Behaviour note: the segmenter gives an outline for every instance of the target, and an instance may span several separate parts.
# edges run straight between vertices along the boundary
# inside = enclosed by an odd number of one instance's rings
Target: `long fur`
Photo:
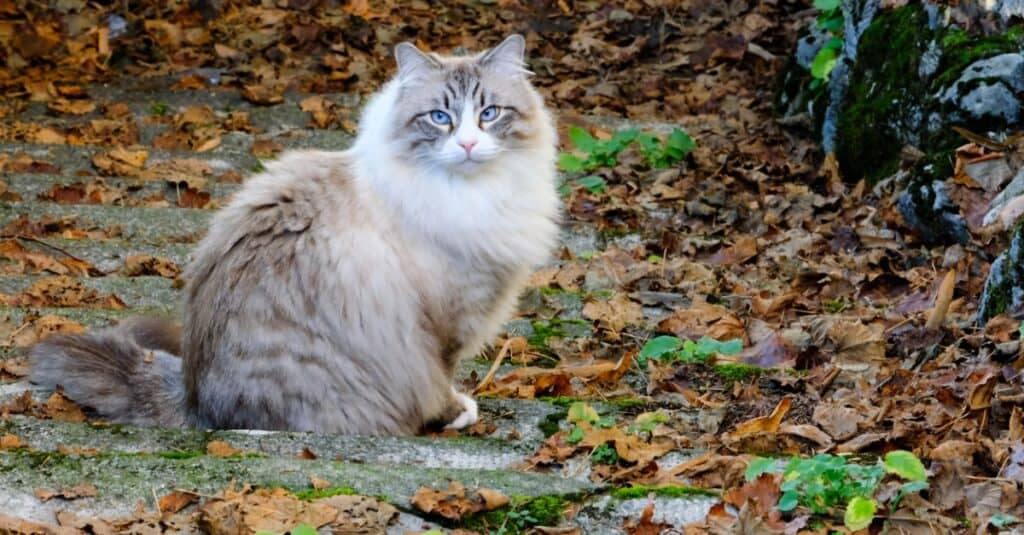
[[[214,218],[186,271],[187,291],[180,352],[184,402],[175,405],[182,391],[164,388],[178,373],[168,351],[144,367],[139,356],[151,349],[117,328],[83,336],[48,340],[33,351],[38,380],[50,385],[62,384],[69,395],[111,417],[134,422],[175,423],[161,408],[141,404],[149,392],[181,412],[185,424],[209,428],[283,429],[373,435],[411,434],[439,418],[460,427],[476,421],[476,403],[451,388],[456,361],[481,351],[511,315],[532,267],[546,260],[557,241],[560,204],[555,185],[555,132],[552,120],[521,69],[523,40],[515,36],[485,55],[455,58],[428,56],[406,46],[398,49],[399,74],[367,104],[353,149],[342,152],[301,151],[286,154],[250,180]],[[477,136],[479,161],[459,162],[459,136]],[[488,100],[508,107],[491,125],[475,122]],[[431,109],[446,106],[454,119],[451,129],[427,122]]]
[[[29,354],[32,364],[31,381],[54,389],[60,386],[70,398],[82,401],[108,419],[120,423],[177,427],[184,423],[181,359],[175,355],[180,349],[180,328],[163,319],[140,318],[123,322],[117,326],[79,335],[57,335],[49,337],[32,347]]]

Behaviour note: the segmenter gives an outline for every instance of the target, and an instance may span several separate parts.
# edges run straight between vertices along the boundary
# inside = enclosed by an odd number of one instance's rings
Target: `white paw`
[[[478,410],[477,403],[471,397],[464,394],[453,391],[455,395],[460,401],[464,408],[463,412],[450,423],[445,426],[445,429],[462,429],[475,423],[478,419]]]

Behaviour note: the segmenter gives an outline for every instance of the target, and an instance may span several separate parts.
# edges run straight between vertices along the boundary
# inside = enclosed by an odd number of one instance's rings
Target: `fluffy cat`
[[[531,86],[523,66],[524,38],[514,34],[492,50],[472,56],[448,57],[424,53],[406,42],[395,49],[399,72],[365,107],[354,147],[342,152],[290,151],[249,181],[214,218],[185,273],[187,295],[182,330],[160,320],[139,319],[88,334],[50,337],[31,349],[32,381],[51,387],[62,386],[66,395],[113,421],[147,425],[294,430],[367,435],[412,435],[431,422],[461,428],[477,420],[476,402],[451,386],[456,362],[479,352],[512,314],[532,267],[545,261],[557,242],[560,202],[556,192],[555,127],[541,97]]]

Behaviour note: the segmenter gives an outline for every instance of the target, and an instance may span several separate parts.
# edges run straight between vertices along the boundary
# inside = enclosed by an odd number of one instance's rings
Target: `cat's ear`
[[[408,42],[404,42],[398,44],[395,48],[394,53],[398,68],[398,77],[402,79],[408,79],[413,78],[419,73],[428,72],[441,66],[435,59],[419,50],[416,46]]]
[[[479,61],[481,65],[507,75],[519,75],[530,74],[524,65],[525,45],[525,40],[522,35],[514,34],[505,39],[498,45],[483,54]]]

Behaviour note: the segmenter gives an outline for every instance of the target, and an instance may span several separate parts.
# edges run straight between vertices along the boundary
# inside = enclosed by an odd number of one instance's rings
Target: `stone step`
[[[94,290],[102,296],[113,294],[122,300],[129,309],[176,308],[182,299],[181,289],[172,287],[174,281],[168,278],[149,276],[131,277],[107,276],[103,277],[78,278],[78,280],[87,288]],[[11,295],[22,293],[38,281],[49,278],[44,276],[9,276],[0,278],[0,293]]]
[[[533,498],[542,496],[573,497],[597,491],[599,487],[592,483],[545,474],[475,468],[427,467],[408,464],[362,463],[324,459],[308,460],[283,457],[234,457],[220,458],[207,455],[183,458],[146,454],[105,453],[92,456],[14,450],[0,453],[0,510],[39,517],[61,510],[84,514],[101,514],[108,517],[130,513],[140,499],[153,509],[155,498],[181,488],[205,494],[215,494],[233,483],[301,491],[311,489],[310,477],[316,477],[327,481],[334,487],[349,488],[362,495],[377,496],[403,509],[412,510],[410,499],[422,486],[445,489],[451,481],[461,481],[467,488],[488,487],[510,496]],[[44,503],[34,496],[37,488],[60,489],[71,487],[83,483],[90,483],[97,488],[97,496],[69,501],[56,500]]]
[[[90,263],[102,272],[108,274],[115,274],[123,268],[127,257],[133,255],[147,255],[167,258],[183,269],[186,266],[195,245],[190,243],[175,243],[171,242],[155,243],[136,240],[109,239],[105,240],[48,238],[43,238],[41,243],[30,240],[21,240],[22,245],[29,249],[57,258],[66,258],[66,253]]]
[[[139,122],[146,117],[156,116],[156,108],[164,108],[164,114],[169,116],[192,106],[208,106],[216,112],[238,111],[248,113],[250,124],[265,132],[281,130],[306,128],[310,120],[310,114],[299,109],[299,102],[312,95],[296,93],[286,93],[282,103],[270,106],[256,105],[246,100],[235,90],[222,91],[217,89],[195,90],[176,90],[168,89],[175,81],[164,79],[147,86],[95,86],[88,88],[92,102],[119,102],[127,104],[129,109]],[[67,126],[102,117],[99,110],[80,116],[57,114],[47,109],[46,103],[33,103],[12,117],[27,122],[53,123]],[[352,93],[334,93],[319,95],[343,109],[358,110],[362,99],[359,95]]]
[[[89,184],[97,179],[93,177],[81,177],[62,174],[42,174],[18,173],[5,175],[2,180],[6,183],[8,191],[20,194],[24,201],[34,200],[38,199],[38,195],[50,193],[55,185],[65,186],[76,183]],[[175,187],[163,181],[155,180],[144,180],[127,177],[103,177],[102,181],[111,189],[128,189],[129,196],[134,199],[143,199],[159,193],[165,193],[166,198],[173,208]],[[209,192],[214,199],[224,199],[239,189],[241,184],[216,182],[212,180],[202,187],[202,191]]]
[[[550,403],[502,399],[480,399],[481,417],[498,428],[488,437],[478,438],[463,436],[452,438],[414,437],[381,437],[368,440],[364,437],[289,432],[215,431],[151,428],[95,423],[76,423],[16,416],[0,423],[0,434],[9,433],[18,437],[26,446],[39,451],[55,451],[59,446],[98,450],[105,453],[165,453],[172,456],[198,456],[206,454],[206,445],[212,441],[225,441],[238,450],[274,457],[296,458],[307,449],[321,459],[351,462],[376,462],[434,467],[507,469],[520,465],[535,449],[543,439],[539,426],[546,416],[562,409]],[[7,384],[3,388],[7,399],[25,385]],[[512,432],[519,435],[515,442],[504,440]],[[45,397],[46,393],[32,387],[33,393]]]
[[[24,213],[34,222],[44,217],[56,219],[67,217],[75,217],[75,228],[83,230],[108,230],[112,227],[120,227],[121,234],[114,237],[134,243],[140,241],[154,243],[179,242],[195,242],[205,231],[214,211],[197,209],[174,208],[126,207],[99,205],[63,205],[32,200],[0,205],[0,225],[6,225]]]

